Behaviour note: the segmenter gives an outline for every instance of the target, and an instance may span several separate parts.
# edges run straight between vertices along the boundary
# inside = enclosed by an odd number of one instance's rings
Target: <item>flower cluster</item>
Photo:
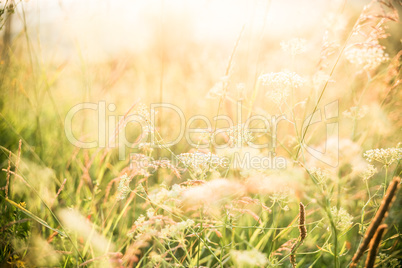
[[[402,148],[389,148],[385,149],[381,148],[382,149],[375,149],[369,150],[364,153],[364,157],[366,157],[367,161],[371,162],[376,161],[381,163],[385,165],[389,165],[396,161],[399,161],[402,157]]]
[[[267,86],[271,90],[265,95],[268,97],[275,103],[280,104],[284,102],[289,95],[291,88],[300,88],[305,83],[305,79],[293,72],[284,71],[284,72],[273,73],[273,72],[265,74],[259,77],[263,85]]]
[[[153,203],[161,205],[167,203],[165,202],[173,201],[180,197],[186,189],[186,188],[181,186],[177,184],[174,184],[171,189],[172,190],[169,190],[164,187],[158,188],[156,192],[149,195],[150,201],[151,199]]]
[[[145,153],[149,153],[149,154],[153,152],[154,148],[153,148],[151,143],[140,143],[138,146],[138,148],[144,152]]]
[[[227,93],[226,91],[228,84],[229,79],[228,76],[225,76],[221,78],[220,81],[215,84],[208,92],[206,98],[211,99],[218,99],[224,97]]]
[[[131,189],[129,186],[130,181],[131,183],[131,178],[126,174],[125,174],[120,177],[120,180],[117,191],[117,200],[124,200],[132,190]]]
[[[143,103],[139,103],[136,108],[135,112],[140,116],[147,122],[150,122],[150,113],[148,107]]]
[[[330,174],[328,171],[324,170],[320,169],[322,168],[316,168],[314,167],[309,170],[309,171],[312,176],[316,179],[319,184],[325,185],[328,180],[329,182],[330,178]]]
[[[150,110],[147,106],[147,105],[143,103],[139,103],[136,108],[135,111],[136,114],[142,118],[146,124],[142,129],[143,130],[142,135],[143,136],[150,134],[155,133],[154,123],[152,121],[151,114],[153,110]]]
[[[143,154],[137,153],[132,153],[130,156],[130,169],[136,172],[136,174],[141,175],[148,177],[150,175],[149,170],[151,168],[157,169],[157,166],[152,162],[154,162],[153,158]]]
[[[181,196],[183,203],[186,207],[193,208],[202,205],[209,208],[212,212],[212,207],[218,207],[222,204],[229,202],[234,198],[242,196],[246,191],[245,187],[240,183],[232,180],[224,179],[214,179],[212,180],[197,186],[189,187],[183,193]]]
[[[211,170],[215,170],[223,165],[220,157],[216,155],[211,153],[196,152],[194,153],[183,153],[177,156],[177,157],[181,164],[183,164],[185,168],[190,168],[192,172],[193,172],[197,175],[198,174],[204,174],[209,171]]]
[[[251,132],[247,127],[246,129],[245,124],[239,124],[237,125],[232,127],[228,129],[227,133],[229,136],[229,140],[230,144],[236,147],[241,147],[243,144],[247,144],[253,140],[253,137]]]
[[[185,230],[191,228],[196,223],[192,220],[177,222],[166,216],[160,215],[156,215],[154,209],[149,209],[145,215],[140,215],[133,225],[131,229],[127,235],[131,238],[141,239],[141,236],[146,236],[148,235],[167,240],[173,238],[179,240],[185,234]]]
[[[185,230],[191,228],[196,223],[192,220],[189,219],[184,221],[178,222],[174,224],[170,224],[166,226],[161,230],[160,235],[159,237],[165,239],[173,238],[178,239],[183,235],[185,234]]]
[[[347,230],[353,223],[353,221],[352,223],[353,217],[343,208],[339,208],[339,211],[337,207],[332,207],[331,209],[331,213],[333,216],[334,222],[336,226],[336,228],[342,232]]]
[[[356,46],[352,47],[345,52],[346,59],[350,62],[365,70],[372,70],[378,67],[380,64],[389,60],[388,54],[385,53],[383,47],[377,44],[373,44],[375,45],[365,43],[364,45],[360,46]]]
[[[352,107],[348,110],[344,111],[342,114],[346,117],[357,120],[364,118],[367,114],[369,110],[367,106],[363,106],[361,107]]]
[[[254,248],[251,250],[245,251],[235,250],[231,250],[230,253],[231,257],[238,266],[239,267],[249,266],[253,267],[258,266],[264,266],[267,264],[268,260],[265,254],[258,251],[258,250]]]
[[[369,164],[368,163],[367,167],[360,175],[363,179],[365,181],[369,179],[374,176],[377,172],[377,170],[373,165]]]
[[[330,82],[335,82],[332,80],[330,80],[330,75],[321,70],[317,72],[316,72],[312,78],[312,84],[314,88],[315,89],[317,90],[321,88],[327,81]]]
[[[289,203],[291,194],[291,189],[287,187],[283,187],[282,189],[277,190],[270,195],[269,197],[272,203],[277,204],[278,204],[280,208],[286,211],[290,210],[289,209],[289,207],[287,204]]]
[[[155,159],[151,157],[140,153],[130,153],[130,170],[136,175],[141,175],[145,177],[148,177],[157,170],[162,168],[163,169],[168,169],[172,172],[179,178],[181,177],[181,171],[177,165],[167,159],[153,160]]]
[[[292,56],[304,53],[306,50],[306,40],[304,39],[298,38],[294,38],[288,41],[283,41],[280,43],[281,47],[284,52],[288,52]]]

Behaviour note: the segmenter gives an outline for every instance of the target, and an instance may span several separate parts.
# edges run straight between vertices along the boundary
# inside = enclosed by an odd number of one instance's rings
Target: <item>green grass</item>
[[[363,152],[377,148],[401,148],[400,100],[401,58],[398,31],[393,30],[398,23],[373,17],[365,24],[356,17],[340,35],[331,37],[337,44],[334,54],[325,54],[329,44],[311,43],[314,48],[307,51],[308,56],[294,55],[287,59],[280,50],[261,37],[252,50],[245,46],[255,41],[249,37],[249,26],[243,26],[231,51],[222,51],[229,60],[222,60],[220,47],[209,58],[201,55],[208,49],[184,36],[182,42],[194,45],[184,51],[185,57],[175,60],[174,51],[165,47],[163,58],[155,51],[159,44],[157,39],[144,51],[115,57],[108,61],[90,62],[78,44],[72,60],[61,63],[47,57],[38,40],[30,34],[23,4],[12,17],[23,25],[10,44],[1,44],[9,59],[0,63],[0,188],[0,265],[7,267],[120,267],[291,267],[290,257],[294,253],[297,267],[348,267],[381,203],[389,183],[393,177],[401,175],[400,152],[390,157],[394,161],[368,161]],[[106,115],[144,114],[139,103],[149,104],[163,101],[180,107],[187,118],[199,113],[210,119],[219,115],[229,115],[236,123],[237,101],[242,100],[244,115],[265,114],[288,114],[287,120],[278,124],[276,154],[287,158],[287,168],[283,170],[224,167],[213,168],[210,160],[201,171],[181,154],[195,151],[184,139],[172,147],[165,146],[179,128],[175,116],[165,111],[158,114],[155,136],[159,148],[152,150],[127,148],[125,160],[119,160],[118,148],[79,149],[69,142],[64,131],[64,118],[71,107],[81,102],[96,102],[116,103],[117,110]],[[390,59],[372,69],[360,69],[347,60],[347,53],[360,39],[354,35],[357,24],[370,29],[384,24],[390,27],[388,39],[379,41],[385,45]],[[325,141],[327,128],[311,123],[313,119],[307,117],[335,100],[339,102],[339,116],[331,121],[339,124],[339,161],[336,168],[323,164],[305,151],[304,143],[318,145]],[[401,197],[399,193],[385,220],[388,227],[380,245],[376,267],[399,267],[402,258],[401,227]],[[261,78],[264,73],[279,72],[281,63],[261,60],[283,56],[284,66],[306,77],[306,85],[300,89],[292,87],[286,102],[278,105],[264,95],[270,90]],[[98,122],[90,112],[75,116],[73,134],[88,141],[96,137]],[[129,153],[138,153],[155,160],[163,156],[178,164],[179,170],[173,166],[130,169]],[[259,156],[268,154],[270,149],[252,150],[246,145],[239,149],[219,150],[207,141],[209,152],[234,160],[234,151],[248,151]],[[370,108],[363,118],[349,118],[341,112],[365,105]],[[221,81],[222,94],[215,99],[199,102],[217,81]],[[138,126],[128,125],[115,131],[135,140],[139,132]],[[305,225],[308,236],[300,238],[299,203],[305,204]],[[367,164],[372,164],[377,170],[369,180],[362,179],[362,172],[367,171]],[[316,87],[312,79],[320,70],[329,75]],[[256,143],[271,140],[273,133],[255,136]],[[223,122],[212,120],[211,129],[216,130],[227,127]],[[247,82],[241,95],[236,87],[243,81]],[[371,11],[384,15],[376,5]],[[364,267],[365,254],[358,267]],[[222,134],[217,142],[226,142]],[[308,122],[308,128],[303,128],[303,122]],[[254,122],[251,127],[261,126]]]

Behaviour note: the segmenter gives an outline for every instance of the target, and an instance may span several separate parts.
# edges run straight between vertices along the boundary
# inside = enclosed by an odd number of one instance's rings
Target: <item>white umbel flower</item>
[[[221,166],[221,159],[220,157],[216,155],[211,153],[195,152],[196,153],[183,153],[177,156],[177,157],[181,164],[183,164],[185,168],[189,168],[196,174],[203,174],[208,171],[216,169]]]
[[[339,211],[337,207],[332,207],[331,210],[332,216],[333,216],[336,227],[336,228],[342,232],[347,230],[353,223],[352,221],[353,217],[343,208],[339,208]]]
[[[234,261],[238,266],[238,267],[242,267],[246,266],[247,267],[251,266],[252,267],[259,266],[263,266],[267,264],[268,260],[265,254],[260,252],[256,249],[254,249],[247,251],[231,250],[230,253],[231,256]]]
[[[282,104],[290,94],[290,90],[293,88],[296,89],[302,87],[305,81],[301,76],[293,72],[283,71],[285,72],[279,72],[275,73],[273,72],[262,75],[260,78],[262,85],[267,86],[269,90],[266,94],[272,101],[278,104]]]
[[[288,53],[293,56],[296,55],[304,53],[306,50],[306,40],[301,38],[294,38],[287,41],[282,41],[280,44],[283,51]]]
[[[378,44],[364,44],[360,46],[356,46],[352,47],[345,52],[346,59],[353,64],[357,65],[359,68],[363,68],[365,70],[372,70],[378,67],[380,64],[389,60],[388,54],[384,52],[383,47]]]
[[[377,173],[377,170],[373,165],[369,164],[368,163],[367,168],[359,175],[364,179],[362,180],[366,181],[372,177]]]
[[[376,161],[381,163],[385,165],[389,165],[396,161],[399,161],[402,157],[402,148],[389,148],[385,149],[381,148],[382,149],[375,149],[369,150],[364,153],[364,157],[370,162]]]
[[[361,106],[363,107],[352,107],[348,110],[347,110],[342,113],[345,117],[357,120],[364,118],[367,114],[369,110],[370,109],[366,106]]]
[[[131,189],[129,186],[129,184],[131,180],[131,178],[126,175],[128,174],[125,174],[121,176],[117,191],[117,200],[124,200],[132,190]]]
[[[238,124],[238,125],[231,127],[227,132],[229,136],[229,141],[231,145],[238,147],[238,146],[242,146],[243,144],[247,144],[253,140],[253,137],[251,131],[244,125],[246,124]]]

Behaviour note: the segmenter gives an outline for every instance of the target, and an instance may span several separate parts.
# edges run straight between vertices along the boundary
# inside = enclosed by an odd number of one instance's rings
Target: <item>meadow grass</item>
[[[78,41],[74,46],[73,58],[62,60],[48,56],[39,38],[32,34],[25,9],[30,3],[6,1],[0,14],[3,52],[0,67],[0,204],[0,265],[7,267],[400,267],[402,256],[400,181],[401,169],[401,66],[400,3],[389,1],[373,1],[357,12],[347,4],[338,6],[328,20],[324,33],[305,28],[297,38],[277,38],[272,41],[264,34],[265,21],[259,30],[245,23],[230,42],[230,50],[215,43],[197,42],[189,36],[169,36],[163,27],[184,27],[182,21],[173,15],[166,18],[145,49],[122,54],[97,61],[90,60]],[[104,124],[109,127],[105,147],[80,148],[66,137],[66,117],[73,106],[83,102],[99,103],[106,100],[106,105],[115,104],[115,109],[108,109]],[[209,126],[198,122],[192,125],[207,131],[192,136],[192,145],[184,138],[172,146],[168,144],[180,131],[177,115],[170,110],[155,111],[150,105],[156,102],[174,104],[188,118],[200,114],[212,122]],[[84,111],[74,117],[72,134],[87,142],[97,139],[101,123],[96,112]],[[285,119],[263,134],[252,130],[266,126],[262,120],[244,124],[245,120],[254,115],[287,115]],[[270,159],[272,167],[234,166],[235,158],[242,156]],[[121,147],[110,146],[120,144],[122,134],[139,147],[126,147],[121,160]],[[232,126],[212,118],[216,116],[226,116],[236,122]],[[284,167],[276,167],[273,152],[287,161]],[[143,128],[129,122],[133,115],[139,116]],[[19,25],[12,36],[6,34],[15,20]],[[269,148],[255,148],[252,144],[270,144]],[[269,16],[270,1],[262,15]],[[325,153],[313,155],[312,148]],[[223,164],[225,158],[231,165]]]

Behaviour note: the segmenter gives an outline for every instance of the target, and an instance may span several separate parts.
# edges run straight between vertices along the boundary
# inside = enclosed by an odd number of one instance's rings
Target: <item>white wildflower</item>
[[[331,213],[333,217],[333,218],[336,228],[342,232],[347,230],[353,223],[353,221],[352,223],[353,217],[343,208],[338,209],[337,207],[332,207],[331,209]]]
[[[321,88],[327,81],[330,82],[334,82],[334,80],[330,80],[330,75],[326,73],[325,72],[320,70],[321,71],[317,71],[312,78],[312,84],[314,88],[315,89],[317,90]]]
[[[306,40],[304,39],[298,38],[294,38],[287,41],[282,41],[280,44],[284,52],[288,52],[292,56],[304,53],[306,50]]]
[[[142,117],[144,121],[149,122],[150,122],[150,112],[146,104],[142,103],[138,103],[135,110],[136,114],[137,114]]]
[[[218,205],[223,202],[227,202],[227,201],[239,196],[243,195],[245,193],[245,189],[243,185],[237,182],[226,179],[215,179],[201,185],[192,187],[183,192],[182,199],[184,203],[190,206],[203,204],[206,205]]]
[[[272,193],[269,197],[273,203],[277,203],[281,205],[282,206],[286,206],[286,205],[289,201],[290,193],[291,195],[290,188],[284,187],[283,188],[276,191]]]
[[[180,196],[185,189],[185,188],[177,184],[174,184],[168,194],[168,197],[171,198],[176,198]]]
[[[151,263],[152,264],[156,266],[160,266],[161,265],[157,265],[159,264],[165,260],[165,259],[162,255],[158,254],[154,251],[149,254]]]
[[[128,177],[127,174],[125,174],[121,176],[120,179],[117,191],[118,193],[116,198],[118,199],[116,200],[124,200],[131,191],[132,191],[130,187],[129,186],[130,181],[131,183],[131,178]]]
[[[318,184],[323,184],[325,185],[327,181],[329,181],[331,177],[331,174],[326,170],[319,168],[314,167],[309,170],[309,171],[312,176],[317,180]]]
[[[146,214],[148,218],[153,218],[151,217],[155,216],[155,210],[153,208],[149,208],[146,212]]]
[[[218,99],[222,97],[224,97],[225,94],[227,94],[227,90],[226,89],[228,84],[229,78],[226,76],[225,76],[221,78],[220,81],[215,84],[208,92],[206,98],[211,99]]]
[[[157,162],[150,156],[144,154],[138,153],[131,153],[130,156],[130,163],[133,167],[131,168],[133,169],[135,164],[135,168],[140,169],[144,169],[141,171],[146,173],[148,168],[157,168],[155,163]]]
[[[163,204],[174,199],[178,198],[185,189],[185,188],[179,185],[176,184],[172,186],[171,190],[167,190],[165,187],[161,187],[156,189],[151,193],[150,193],[149,197],[152,202],[156,204]]]
[[[250,267],[259,266],[263,266],[267,264],[268,260],[265,254],[260,252],[256,249],[253,249],[248,251],[232,250],[230,252],[231,257],[237,265],[238,267],[247,266],[252,266]]]
[[[381,163],[385,165],[389,165],[396,161],[400,160],[402,156],[402,148],[389,148],[385,149],[381,148],[382,149],[375,149],[369,150],[364,153],[364,157],[370,162],[376,161]]]
[[[149,154],[153,152],[153,150],[154,150],[152,146],[154,146],[150,143],[140,143],[138,146],[139,149],[146,153],[150,153]]]
[[[224,94],[224,86],[223,82],[217,82],[208,92],[206,98],[211,99],[217,99],[221,98]]]
[[[180,163],[184,165],[186,168],[190,168],[195,174],[203,174],[208,171],[213,170],[214,170],[220,167],[222,163],[220,157],[214,154],[210,153],[207,153],[198,152],[194,153],[183,153],[177,156],[178,160],[179,158]]]
[[[363,118],[367,115],[368,111],[369,111],[368,106],[363,106],[361,107],[352,107],[348,110],[347,110],[342,113],[344,116],[349,118],[358,120]]]
[[[373,165],[369,164],[368,163],[367,167],[360,175],[363,179],[365,181],[369,179],[375,175],[376,172],[377,174],[377,170]]]
[[[166,226],[166,227],[161,230],[161,238],[166,238],[164,239],[172,238],[176,238],[176,239],[180,238],[180,236],[184,234],[186,229],[191,228],[196,223],[192,220],[188,219],[189,220],[179,222],[175,224],[169,225]]]
[[[247,144],[252,141],[253,137],[250,130],[244,126],[246,125],[244,124],[238,124],[238,125],[231,127],[227,132],[229,136],[229,141],[231,145],[238,147],[242,146],[243,144]]]
[[[261,80],[263,85],[267,86],[271,90],[267,92],[266,96],[270,98],[274,103],[280,104],[284,102],[290,94],[290,90],[293,88],[297,89],[304,85],[305,79],[293,72],[284,71],[286,72],[282,72],[274,73],[273,72],[266,74],[262,75],[259,79]]]
[[[384,48],[378,44],[364,44],[360,46],[355,46],[348,49],[345,53],[346,59],[350,62],[365,70],[372,70],[378,67],[380,64],[389,60],[388,54],[384,52]]]
[[[245,90],[246,86],[246,84],[244,83],[239,83],[236,85],[236,89],[241,92]]]

